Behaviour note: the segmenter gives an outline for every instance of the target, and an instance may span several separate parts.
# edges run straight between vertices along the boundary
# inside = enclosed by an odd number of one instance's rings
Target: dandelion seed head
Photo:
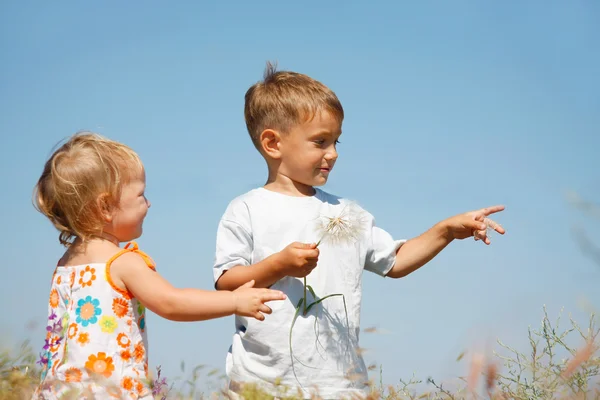
[[[359,206],[352,202],[349,202],[342,206],[341,210],[338,213],[332,212],[340,208],[338,207],[330,207],[330,209],[322,211],[317,221],[317,225],[316,229],[319,239],[318,244],[325,242],[332,244],[352,244],[359,240],[365,230],[366,214]]]

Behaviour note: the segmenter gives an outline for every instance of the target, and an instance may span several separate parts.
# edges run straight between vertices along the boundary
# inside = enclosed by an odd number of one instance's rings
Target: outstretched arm
[[[487,233],[488,227],[501,234],[505,233],[505,229],[487,217],[492,214],[504,210],[504,206],[494,206],[457,215],[440,222],[419,236],[405,242],[398,250],[393,268],[388,272],[387,276],[393,278],[401,278],[415,271],[430,261],[455,239],[464,239],[472,236],[488,245],[491,243]]]
[[[122,285],[148,309],[165,318],[176,321],[199,321],[217,318],[235,314],[264,320],[264,314],[271,314],[271,309],[264,303],[274,300],[282,300],[286,298],[282,292],[268,289],[255,289],[253,280],[233,291],[212,291],[190,288],[175,288],[159,274],[148,267],[143,259],[134,253],[126,253],[114,261],[111,267],[111,276],[115,285]]]

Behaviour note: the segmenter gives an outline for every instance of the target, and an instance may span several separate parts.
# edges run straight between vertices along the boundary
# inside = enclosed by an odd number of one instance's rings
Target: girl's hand
[[[473,236],[475,240],[481,240],[488,245],[491,243],[487,233],[488,228],[492,229],[501,234],[505,233],[505,229],[487,216],[504,210],[504,206],[499,205],[457,215],[446,220],[446,226],[451,239],[464,239]]]
[[[285,294],[281,291],[269,289],[259,289],[253,288],[255,281],[251,280],[232,292],[235,304],[235,314],[237,315],[256,318],[258,320],[262,321],[266,318],[263,313],[268,314],[272,312],[271,308],[264,304],[269,301],[286,299]]]

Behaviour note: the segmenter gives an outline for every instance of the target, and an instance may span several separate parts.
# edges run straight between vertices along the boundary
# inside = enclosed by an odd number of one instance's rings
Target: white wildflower
[[[359,240],[366,228],[366,213],[356,203],[350,202],[346,202],[338,213],[333,213],[330,211],[336,211],[340,207],[329,207],[329,210],[322,212],[317,220],[316,230],[319,238],[318,245],[325,242],[332,244],[351,244]]]

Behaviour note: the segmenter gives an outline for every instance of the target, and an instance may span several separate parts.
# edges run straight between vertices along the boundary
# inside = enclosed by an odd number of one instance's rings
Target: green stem
[[[303,286],[304,284],[303,291],[303,315],[306,315],[307,311],[307,281],[306,277],[307,276],[303,277]],[[318,247],[322,241],[325,235],[325,234],[316,242],[316,247]]]
[[[307,307],[306,308],[307,300],[307,282],[306,277],[303,278],[304,283],[304,287],[303,306],[303,314],[306,315]]]

